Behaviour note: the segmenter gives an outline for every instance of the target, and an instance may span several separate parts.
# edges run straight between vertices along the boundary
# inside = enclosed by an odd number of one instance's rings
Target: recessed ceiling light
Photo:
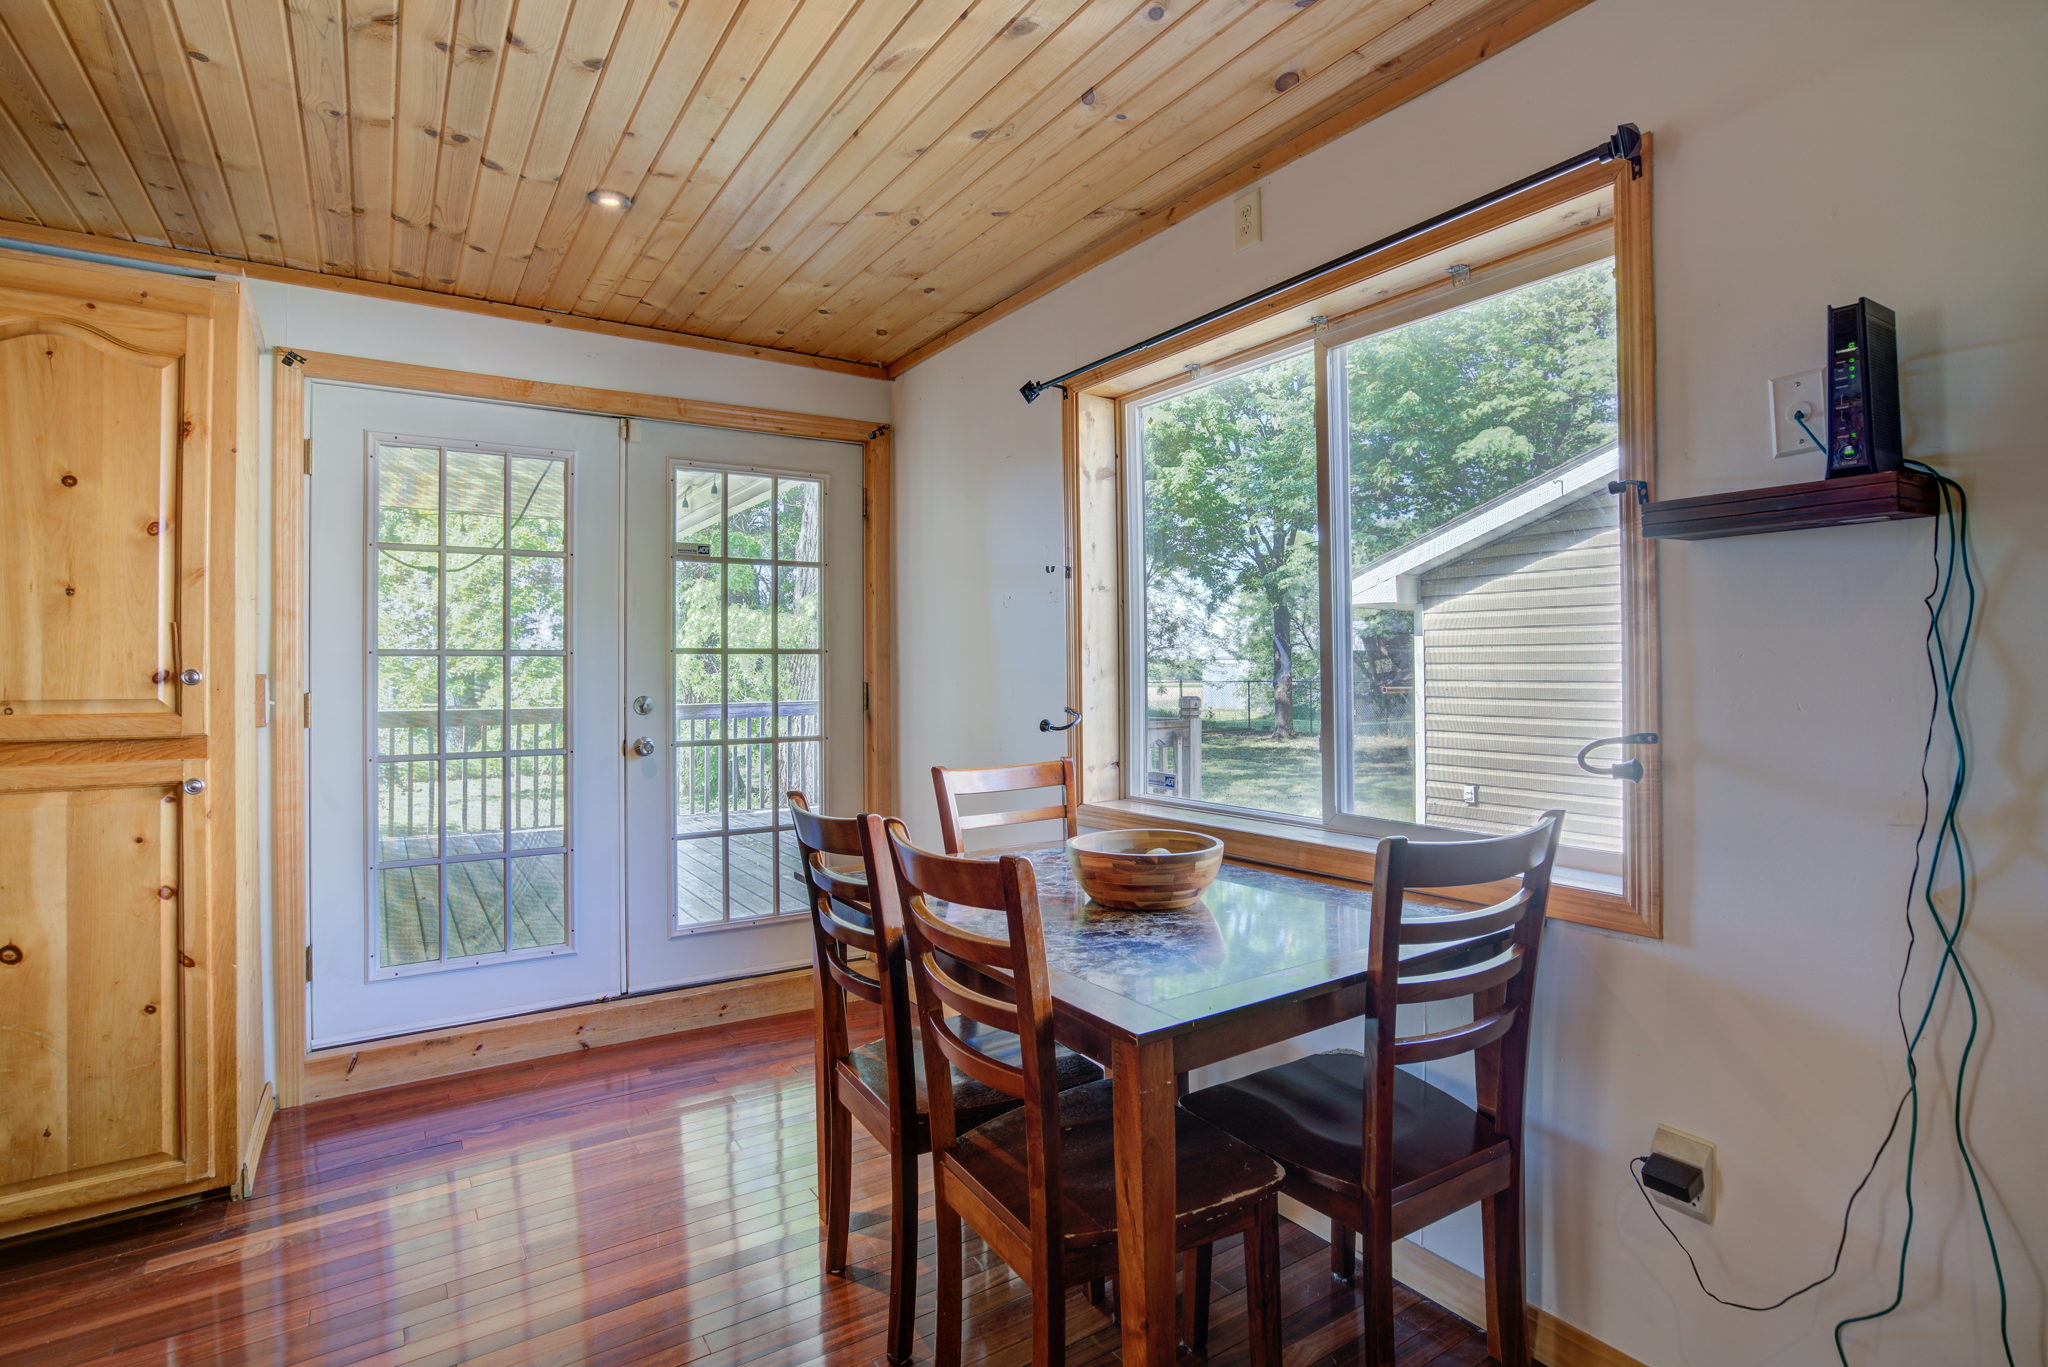
[[[587,196],[589,202],[601,208],[619,210],[630,208],[633,202],[630,197],[620,191],[600,188],[592,190]]]

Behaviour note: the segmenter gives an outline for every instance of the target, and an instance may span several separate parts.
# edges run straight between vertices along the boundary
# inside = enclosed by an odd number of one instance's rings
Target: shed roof
[[[1545,472],[1357,569],[1353,576],[1351,599],[1355,607],[1415,607],[1421,577],[1428,571],[1455,560],[1477,546],[1488,543],[1605,484],[1619,472],[1618,444],[1612,442]]]

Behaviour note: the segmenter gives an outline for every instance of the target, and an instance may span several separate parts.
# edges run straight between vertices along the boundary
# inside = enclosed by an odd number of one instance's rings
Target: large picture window
[[[1630,930],[1658,929],[1655,746],[1598,749],[1600,765],[1639,757],[1644,780],[1633,784],[1579,764],[1588,744],[1655,730],[1655,607],[1651,548],[1636,531],[1637,493],[1652,472],[1646,185],[1604,168],[1534,194],[1526,219],[1503,214],[1462,239],[1450,229],[1301,299],[1291,314],[1222,321],[1179,351],[1144,352],[1070,390],[1076,561],[1075,694],[1090,716],[1120,719],[1113,742],[1099,726],[1077,739],[1085,804],[1109,823],[1180,821],[1241,839],[1253,857],[1360,876],[1378,834],[1448,839],[1523,829],[1552,807],[1564,809],[1561,915]]]
[[[1418,826],[1487,833],[1520,829],[1554,806],[1567,810],[1566,844],[1607,872],[1620,845],[1619,793],[1575,764],[1580,746],[1621,731],[1620,543],[1611,481],[1617,477],[1616,317],[1612,259],[1604,256],[1529,278],[1525,268],[1435,299],[1420,316],[1372,317],[1304,344],[1127,405],[1134,500],[1141,528],[1143,766],[1130,795],[1234,808],[1368,831]]]

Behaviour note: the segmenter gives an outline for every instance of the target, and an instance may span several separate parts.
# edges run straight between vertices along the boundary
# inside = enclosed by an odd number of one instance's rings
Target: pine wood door
[[[186,309],[36,288],[0,267],[0,525],[8,529],[0,542],[0,741],[193,736],[206,731],[205,575],[211,319]],[[62,282],[68,276],[54,271],[37,278]]]
[[[254,906],[254,414],[247,368],[255,344],[235,286],[0,251],[0,1086],[0,1237],[237,1183],[238,1136],[260,1087]]]
[[[203,760],[0,766],[0,907],[0,1077],[6,1077],[8,1101],[0,1110],[0,1224],[200,1182],[212,1174],[209,1022],[213,951],[206,938],[207,870],[203,797],[185,793],[181,784],[205,771]]]

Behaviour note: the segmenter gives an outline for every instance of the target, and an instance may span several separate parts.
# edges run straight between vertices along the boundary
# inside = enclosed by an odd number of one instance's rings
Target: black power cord
[[[1702,1292],[1717,1303],[1738,1310],[1759,1313],[1773,1311],[1828,1282],[1839,1272],[1846,1245],[1854,1205],[1869,1183],[1896,1133],[1908,1099],[1902,1096],[1894,1111],[1890,1126],[1862,1177],[1846,1203],[1832,1263],[1827,1273],[1767,1305],[1755,1305],[1725,1298],[1708,1287],[1691,1251],[1665,1218],[1642,1181],[1641,1170],[1649,1156],[1640,1156],[1629,1161],[1631,1175],[1651,1212],[1684,1255]]]
[[[1757,1314],[1772,1311],[1828,1282],[1839,1273],[1854,1208],[1909,1115],[1904,1193],[1907,1207],[1892,1298],[1879,1310],[1841,1320],[1833,1332],[1838,1360],[1848,1366],[1842,1334],[1849,1326],[1889,1316],[1903,1302],[1907,1261],[1914,1228],[1913,1188],[1919,1145],[1920,1100],[1916,1051],[1932,1017],[1948,970],[1953,966],[1968,1008],[1970,1028],[1956,1069],[1952,1128],[1969,1180],[1997,1282],[2001,1342],[2008,1367],[2015,1365],[2009,1330],[2009,1297],[1997,1240],[1965,1131],[1964,1099],[1968,1065],[1978,1037],[1981,1019],[1976,990],[1956,950],[1968,908],[1970,873],[1959,824],[1959,812],[1968,770],[1968,754],[1957,697],[1958,683],[1977,618],[1978,593],[1969,555],[1968,497],[1958,483],[1923,463],[1906,462],[1938,482],[1942,509],[1933,544],[1935,579],[1924,601],[1929,616],[1925,647],[1933,693],[1920,767],[1923,805],[1906,899],[1907,949],[1894,993],[1909,1080],[1873,1158],[1845,1204],[1836,1248],[1829,1272],[1769,1304],[1751,1304],[1725,1298],[1707,1287],[1693,1254],[1655,1205],[1641,1179],[1642,1156],[1629,1161],[1631,1177],[1656,1220],[1682,1251],[1702,1292],[1720,1305]],[[1907,1026],[1905,991],[1919,937],[1913,913],[1915,900],[1922,903],[1942,940],[1943,953],[1916,1026]],[[1956,760],[1940,822],[1934,820],[1934,787],[1929,775],[1937,732],[1945,714]],[[1953,922],[1943,916],[1935,896],[1944,856],[1953,857],[1958,884]],[[1952,647],[1944,623],[1960,582],[1962,618]],[[1800,417],[1800,424],[1824,452],[1828,447]],[[1931,854],[1925,847],[1930,826],[1936,836]]]

